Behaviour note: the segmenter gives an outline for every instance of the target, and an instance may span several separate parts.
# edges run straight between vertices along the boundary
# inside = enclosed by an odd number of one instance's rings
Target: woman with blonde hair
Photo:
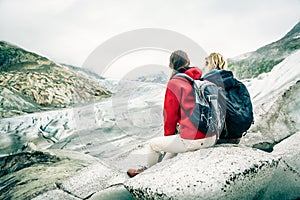
[[[226,70],[227,68],[227,63],[224,57],[219,53],[212,53],[207,57],[205,59],[205,63],[207,72],[209,72],[213,70],[213,69],[222,70]]]
[[[220,104],[223,109],[223,113],[226,115],[225,120],[225,125],[223,130],[217,143],[231,143],[238,144],[243,136],[250,127],[253,122],[254,124],[252,105],[250,95],[245,85],[234,77],[232,72],[227,70],[227,63],[224,57],[219,53],[212,53],[207,57],[205,58],[206,72],[207,72],[202,78],[209,81],[214,83],[219,87],[224,89],[220,94],[221,99]]]

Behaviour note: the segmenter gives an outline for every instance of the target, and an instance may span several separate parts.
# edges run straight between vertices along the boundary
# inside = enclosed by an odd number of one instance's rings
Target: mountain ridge
[[[234,58],[228,59],[228,65],[229,69],[233,71],[238,78],[250,78],[257,77],[259,74],[271,71],[273,67],[283,61],[286,57],[290,55],[297,50],[300,49],[300,22],[298,22],[291,30],[280,39],[276,41],[264,46],[259,48],[255,51],[242,54]]]
[[[14,45],[0,40],[0,87],[5,88],[0,91],[0,118],[46,110],[69,107],[94,102],[111,95],[110,91],[84,76],[72,70],[55,63],[47,58],[32,52],[30,52]],[[18,100],[22,102],[22,104],[18,104]]]

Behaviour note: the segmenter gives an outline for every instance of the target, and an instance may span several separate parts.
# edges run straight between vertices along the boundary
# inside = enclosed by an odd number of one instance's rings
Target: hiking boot
[[[142,167],[144,168],[136,169],[132,169],[132,168],[127,170],[127,173],[130,178],[131,178],[141,173],[145,170],[146,170],[146,167]]]

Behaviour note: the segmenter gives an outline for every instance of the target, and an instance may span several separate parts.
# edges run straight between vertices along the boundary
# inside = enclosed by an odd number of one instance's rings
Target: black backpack
[[[193,111],[191,115],[183,108],[182,109],[192,122],[194,126],[198,128],[202,132],[206,134],[207,136],[217,134],[218,139],[222,131],[224,125],[225,117],[221,108],[218,102],[219,94],[219,87],[215,84],[211,82],[204,80],[194,80],[189,76],[183,73],[178,73],[173,77],[183,77],[190,81],[192,85],[195,97],[195,105]]]
[[[253,113],[253,109],[249,92],[244,84],[233,77],[232,71],[222,70],[214,70],[203,77],[203,79],[214,83],[225,91],[226,99],[226,109],[225,126],[220,137],[222,139],[233,139],[242,137],[254,122]]]

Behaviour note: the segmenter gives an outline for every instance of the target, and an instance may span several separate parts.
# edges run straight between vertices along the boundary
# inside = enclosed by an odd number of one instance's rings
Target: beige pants
[[[149,142],[148,155],[148,167],[150,167],[157,163],[161,154],[161,152],[166,152],[166,154],[163,158],[163,160],[165,160],[174,157],[177,153],[181,153],[191,151],[197,150],[202,148],[206,148],[214,145],[216,141],[216,136],[201,139],[195,140],[190,140],[181,138],[179,134],[175,134],[177,135],[159,137],[151,139]]]

